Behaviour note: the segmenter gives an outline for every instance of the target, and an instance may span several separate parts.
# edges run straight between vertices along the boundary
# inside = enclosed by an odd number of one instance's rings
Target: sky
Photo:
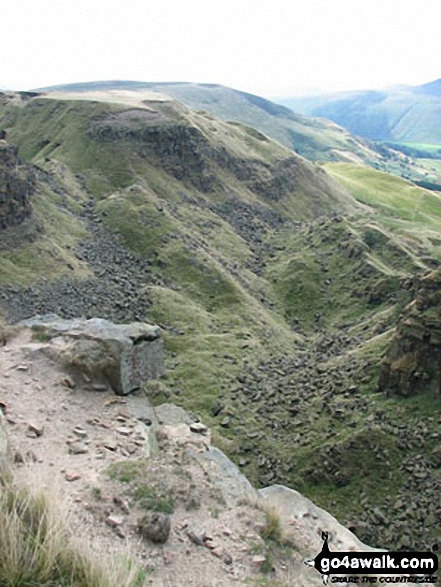
[[[74,0],[1,0],[0,65],[0,87],[17,90],[31,89],[56,84],[98,80],[177,81],[216,83],[268,97],[281,97],[316,90],[335,91],[384,87],[399,84],[416,85],[441,78],[441,0]]]

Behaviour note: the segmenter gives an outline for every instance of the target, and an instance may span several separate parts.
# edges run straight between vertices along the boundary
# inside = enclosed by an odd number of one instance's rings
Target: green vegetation
[[[266,519],[265,524],[260,531],[261,537],[266,541],[271,541],[277,543],[281,543],[283,534],[281,524],[280,515],[275,509],[271,509],[267,508],[265,512]]]
[[[88,270],[75,256],[72,249],[78,240],[85,237],[87,233],[83,223],[71,214],[69,208],[75,202],[68,198],[64,200],[50,188],[48,184],[39,181],[37,185],[37,193],[32,199],[33,217],[25,227],[16,230],[16,235],[0,235],[0,284],[15,284],[25,286],[31,285],[43,277],[49,276],[54,279],[64,276],[72,278],[85,278],[88,274]]]
[[[156,480],[151,479],[148,472],[148,462],[144,460],[136,461],[124,461],[113,463],[108,469],[109,478],[128,485],[125,494],[143,509],[170,514],[175,510],[175,504],[172,495],[168,488],[164,487],[159,487]]]
[[[136,587],[142,584],[142,576],[137,565],[128,566],[121,562],[107,560],[102,553],[98,554],[84,546],[84,536],[81,545],[69,536],[61,521],[61,514],[56,512],[54,508],[43,495],[32,495],[27,490],[3,485],[0,489],[0,584],[5,587],[55,587],[101,587],[105,585],[111,587]]]
[[[376,394],[379,366],[399,314],[412,295],[402,289],[402,280],[428,269],[441,255],[441,196],[386,173],[350,163],[327,163],[323,168],[306,163],[266,137],[238,123],[225,124],[204,113],[192,112],[169,102],[140,105],[66,100],[37,99],[24,106],[0,106],[0,121],[25,156],[42,166],[66,191],[65,197],[43,184],[33,203],[40,233],[0,252],[0,282],[27,285],[48,274],[54,278],[68,274],[79,278],[89,276],[89,267],[74,256],[75,243],[88,235],[82,220],[74,215],[85,199],[104,225],[128,250],[136,252],[149,265],[151,276],[136,294],[150,302],[146,320],[163,326],[168,375],[143,389],[154,403],[170,401],[188,409],[213,428],[217,444],[242,466],[244,472],[257,486],[277,481],[296,487],[341,518],[361,512],[351,498],[362,491],[371,505],[399,492],[404,483],[396,437],[376,426],[377,412],[386,413],[394,425],[411,415],[405,404]],[[112,464],[108,476],[126,485],[126,496],[144,508],[171,513],[175,505],[168,488],[154,482],[144,461]],[[346,150],[345,160],[358,161],[369,154],[358,153],[359,144],[345,144],[346,134],[328,123],[322,123],[343,137],[338,147]],[[268,514],[263,535],[267,544],[284,542],[276,518]],[[250,97],[240,96],[240,102],[281,120],[286,114]],[[331,140],[317,121],[308,122],[328,146]],[[341,159],[343,154],[328,151],[329,158]],[[316,475],[325,459],[330,464]],[[148,119],[153,108],[156,118]]]
[[[346,164],[330,164],[325,166],[326,170],[348,188],[357,200],[374,207],[386,216],[395,217],[412,222],[438,226],[441,221],[441,196],[417,187],[411,183],[386,173],[380,172],[361,166]]]
[[[358,201],[371,207],[377,213],[376,220],[397,234],[403,239],[404,245],[408,251],[415,251],[415,246],[425,249],[438,258],[441,252],[438,241],[438,237],[441,226],[441,196],[435,192],[428,191],[398,177],[361,166],[342,164],[326,164],[325,168],[331,176],[345,186]]]
[[[152,488],[145,485],[136,487],[131,494],[134,500],[142,509],[165,513],[166,514],[172,514],[175,508],[174,499],[170,496],[159,496],[153,488]]]
[[[387,143],[387,145],[404,153],[404,154],[418,159],[423,158],[432,158],[437,159],[441,158],[441,144],[416,143],[408,142],[403,142],[401,143]]]
[[[311,116],[319,116],[327,118],[346,128],[357,136],[363,136],[370,139],[408,144],[441,145],[439,98],[439,88],[435,93],[427,89],[430,84],[424,86],[386,89],[382,91],[346,92],[328,95],[324,94],[307,97],[282,99],[281,103],[302,113]],[[439,80],[432,83],[439,86]]]
[[[77,97],[83,92],[92,90],[96,91],[113,89],[138,91],[151,90],[170,96],[213,121],[213,116],[218,119],[242,125],[249,138],[258,139],[263,149],[268,136],[303,156],[314,161],[346,161],[355,159],[369,163],[379,161],[380,157],[373,147],[351,135],[344,129],[324,119],[311,119],[261,97],[235,90],[224,86],[186,83],[172,84],[162,84],[135,82],[94,82],[90,84],[72,84],[68,86],[58,86],[50,89],[71,92]]]
[[[110,465],[108,470],[109,478],[113,480],[117,480],[122,483],[130,483],[141,478],[145,469],[145,463],[142,461],[123,461],[114,463]]]

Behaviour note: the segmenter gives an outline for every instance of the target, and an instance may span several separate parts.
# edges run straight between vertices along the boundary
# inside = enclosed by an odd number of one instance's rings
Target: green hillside
[[[124,81],[107,81],[103,82],[82,83],[50,87],[43,90],[51,92],[56,91],[81,93],[101,90],[110,91],[142,91],[149,90],[170,96],[196,110],[203,110],[222,120],[238,122],[253,127],[310,160],[339,161],[350,161],[354,159],[370,163],[379,162],[383,159],[370,144],[350,135],[346,130],[327,120],[315,119],[295,113],[290,109],[260,97],[216,84],[136,82]]]
[[[311,116],[318,116],[327,118],[346,128],[356,135],[379,141],[391,141],[407,143],[423,143],[441,146],[441,122],[440,80],[431,83],[415,87],[406,86],[378,91],[348,92],[326,95],[307,96],[299,98],[285,98],[279,101],[295,111]]]
[[[335,163],[317,166],[247,125],[227,123],[145,89],[132,93],[106,92],[96,88],[92,94],[54,93],[49,97],[7,94],[0,101],[0,127],[38,174],[38,184],[31,200],[35,215],[24,224],[0,232],[0,301],[2,313],[12,322],[39,313],[98,316],[122,323],[139,319],[158,323],[163,329],[167,355],[167,375],[143,389],[153,402],[171,401],[193,412],[213,428],[217,443],[257,485],[280,483],[295,487],[353,527],[361,539],[388,547],[429,545],[437,538],[437,524],[431,530],[416,524],[419,510],[437,516],[439,469],[431,471],[431,482],[408,467],[410,461],[429,468],[429,457],[421,454],[421,442],[428,456],[436,448],[438,424],[432,416],[441,403],[428,392],[420,402],[398,400],[376,392],[379,369],[401,310],[415,295],[411,279],[440,262],[440,197],[395,177],[360,166]],[[380,508],[388,523],[383,523],[373,509]],[[403,511],[410,499],[417,507]]]

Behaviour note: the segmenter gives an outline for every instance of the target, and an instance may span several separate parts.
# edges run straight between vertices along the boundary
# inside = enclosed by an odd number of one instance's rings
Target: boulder
[[[220,492],[226,504],[231,505],[235,505],[239,503],[243,500],[253,499],[257,496],[257,492],[248,480],[239,470],[233,462],[220,450],[214,446],[210,446],[207,450],[200,452],[190,449],[188,451],[188,455],[197,461],[205,472],[207,472],[212,483]],[[201,439],[205,438],[198,435]]]
[[[281,485],[273,485],[257,491],[263,499],[276,508],[281,517],[282,524],[291,529],[304,550],[304,554],[312,558],[319,553],[322,546],[321,533],[328,532],[330,549],[338,551],[381,551],[381,549],[370,547],[359,540],[352,532],[342,525],[329,513],[316,505],[297,491]]]
[[[116,324],[98,318],[65,320],[55,315],[51,314],[25,320],[23,324],[37,331],[44,332],[51,341],[45,351],[61,360],[63,364],[75,371],[80,371],[95,380],[107,382],[117,395],[126,395],[139,388],[145,381],[159,377],[164,371],[163,347],[160,328],[146,323]]]
[[[158,512],[149,512],[139,520],[137,527],[138,533],[146,540],[159,544],[164,544],[169,538],[171,527],[171,521],[169,516]]]

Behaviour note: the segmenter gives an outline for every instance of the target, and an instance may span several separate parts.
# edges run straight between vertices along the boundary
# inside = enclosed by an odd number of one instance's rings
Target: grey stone
[[[154,512],[150,512],[139,520],[137,527],[138,533],[145,539],[154,543],[164,544],[168,540],[171,528],[171,521],[169,516],[161,513]]]
[[[28,425],[28,431],[32,433],[37,437],[41,437],[43,435],[44,431],[44,425],[41,425],[35,422],[29,422]]]
[[[186,532],[187,535],[190,540],[195,544],[199,546],[204,546],[204,543],[207,538],[206,532],[204,529],[193,527],[195,528],[188,528]]]
[[[161,333],[159,327],[143,323],[137,323],[118,325],[102,319],[94,318],[87,320],[80,319],[64,320],[53,314],[39,316],[23,322],[24,326],[44,328],[52,340],[48,353],[59,357],[69,367],[81,371],[91,377],[108,383],[118,395],[125,395],[139,388],[146,380],[159,377],[164,371],[164,364]]]
[[[220,423],[220,425],[224,428],[229,428],[231,424],[231,418],[228,416],[226,416]]]
[[[208,450],[201,453],[189,449],[189,454],[198,461],[204,470],[209,472],[211,481],[221,493],[223,498],[227,504],[236,504],[242,499],[257,495],[256,491],[248,480],[239,470],[233,462],[221,451],[217,447],[210,446]]]
[[[155,408],[156,417],[159,424],[163,425],[174,426],[184,423],[190,425],[193,421],[189,414],[182,408],[173,404],[169,403],[165,403],[160,405]]]
[[[29,198],[35,190],[35,175],[32,168],[20,160],[17,147],[10,145],[4,140],[0,139],[0,230],[16,225],[20,224],[31,215],[32,210]]]
[[[89,451],[88,447],[83,444],[84,443],[78,442],[76,442],[69,445],[69,454],[75,455],[79,455],[88,453]]]
[[[194,423],[190,425],[190,429],[192,432],[200,434],[205,435],[208,433],[208,428],[204,424],[197,422],[199,423]]]

